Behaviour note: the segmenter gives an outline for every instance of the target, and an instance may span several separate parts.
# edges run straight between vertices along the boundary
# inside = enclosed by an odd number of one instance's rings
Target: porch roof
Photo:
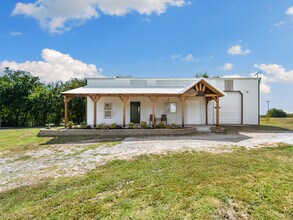
[[[128,86],[92,86],[86,86],[78,88],[64,92],[62,92],[62,94],[67,95],[91,95],[95,94],[106,95],[110,95],[131,94],[144,94],[149,95],[153,94],[164,95],[181,95],[185,93],[197,84],[201,82],[202,82],[207,85],[215,92],[221,96],[225,96],[225,93],[219,89],[214,86],[213,86],[203,79],[195,79],[192,83],[187,86],[179,85],[181,86],[134,86],[136,85]]]

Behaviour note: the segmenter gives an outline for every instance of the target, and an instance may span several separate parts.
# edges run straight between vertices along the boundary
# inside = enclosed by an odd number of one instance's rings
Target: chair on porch
[[[165,125],[167,125],[167,115],[166,114],[162,114],[161,117],[161,122],[165,122]]]
[[[149,121],[149,125],[152,125],[152,114],[150,114]],[[156,124],[156,120],[155,119],[155,124]],[[155,118],[155,114],[154,117]]]

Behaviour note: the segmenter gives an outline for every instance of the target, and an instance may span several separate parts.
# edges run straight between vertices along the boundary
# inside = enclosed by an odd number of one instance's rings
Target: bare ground
[[[100,142],[100,140],[90,140],[78,143],[48,145],[44,145],[44,147],[23,152],[17,152],[13,154],[4,154],[0,156],[0,192],[21,186],[34,184],[49,178],[55,178],[63,176],[70,176],[82,174],[103,164],[109,161],[117,159],[131,159],[144,154],[162,154],[177,151],[186,151],[190,150],[203,151],[214,153],[229,152],[236,147],[243,147],[251,149],[269,145],[273,146],[278,143],[282,143],[293,144],[293,132],[272,132],[268,133],[254,132],[240,132],[219,135],[215,134],[202,134],[193,136],[175,137],[155,137],[133,138],[127,138],[120,142]]]

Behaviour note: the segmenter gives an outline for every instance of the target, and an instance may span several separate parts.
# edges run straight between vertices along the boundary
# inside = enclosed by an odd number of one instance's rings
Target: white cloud
[[[183,61],[190,62],[196,61],[196,60],[192,54],[189,54],[183,58],[182,59]]]
[[[234,65],[230,63],[226,63],[219,69],[228,70],[232,70],[234,67]]]
[[[264,80],[263,82],[263,78],[260,84],[260,92],[264,94],[270,94],[271,93],[271,89],[267,84]]]
[[[261,65],[255,64],[254,67],[258,68],[265,72],[267,77],[266,81],[267,80],[269,82],[278,82],[289,83],[293,83],[293,70],[289,71],[286,71],[284,67],[282,65],[276,64],[259,64]]]
[[[48,29],[52,33],[61,33],[70,30],[73,26],[80,25],[91,19],[95,19],[99,17],[99,12],[109,15],[122,16],[132,12],[132,10],[141,14],[148,15],[155,13],[159,15],[165,12],[169,6],[181,7],[189,4],[183,0],[37,0],[33,3],[17,3],[12,13],[13,16],[18,15],[24,15],[36,19],[44,29]]]
[[[259,64],[261,65],[256,64],[253,66],[260,69],[264,72],[263,73],[261,76],[262,80],[261,79],[261,84],[260,88],[262,93],[267,94],[271,93],[271,89],[269,85],[271,83],[292,83],[293,85],[293,70],[289,71],[286,71],[284,67],[282,65],[274,64]]]
[[[22,32],[15,32],[11,31],[10,34],[12,36],[18,36],[22,35]]]
[[[281,21],[275,24],[274,25],[278,27],[286,24],[286,22],[285,21]]]
[[[26,61],[22,63],[18,63],[14,61],[7,61],[7,60],[0,62],[0,67],[2,71],[5,67],[9,67],[12,69],[17,70],[21,70],[30,72],[33,76],[39,76],[42,81],[52,82],[59,80],[65,81],[71,78],[97,77],[103,77],[101,69],[97,69],[96,65],[92,64],[87,64],[73,58],[69,54],[64,54],[58,51],[50,49],[42,49],[42,61]]]
[[[292,15],[293,17],[293,6],[291,7],[289,7],[285,13],[285,14],[290,15]]]
[[[250,53],[252,51],[250,50],[242,50],[242,46],[240,45],[236,45],[231,47],[228,49],[228,54],[233,55],[246,55]]]
[[[177,59],[182,57],[182,55],[180,54],[175,54],[171,56],[171,59]]]

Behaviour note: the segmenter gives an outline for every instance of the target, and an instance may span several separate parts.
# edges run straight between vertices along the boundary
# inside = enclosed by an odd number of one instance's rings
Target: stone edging
[[[188,128],[174,129],[104,129],[63,129],[59,130],[45,129],[41,129],[39,135],[39,137],[48,137],[69,136],[130,136],[128,137],[135,136],[162,136],[171,135],[169,136],[178,135],[188,135],[197,133],[196,128],[192,127],[186,127]]]

